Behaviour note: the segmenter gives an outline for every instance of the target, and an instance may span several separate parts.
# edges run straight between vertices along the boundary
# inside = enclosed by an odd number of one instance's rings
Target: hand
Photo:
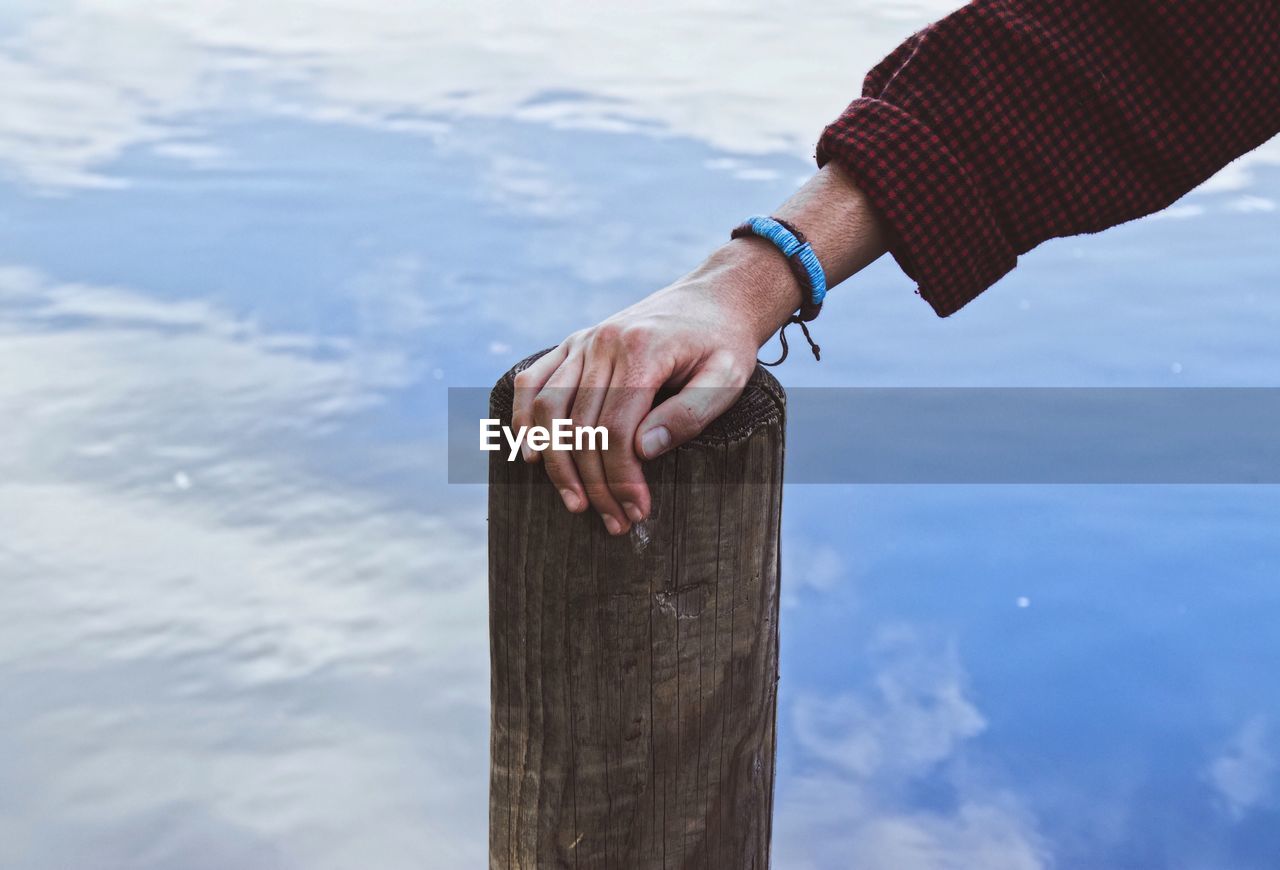
[[[537,425],[551,430],[554,420],[571,419],[574,426],[604,426],[609,433],[609,450],[536,451],[523,447],[526,461],[542,461],[569,511],[598,510],[610,534],[622,534],[649,514],[651,502],[640,461],[656,457],[695,437],[736,400],[755,366],[757,350],[801,304],[801,288],[785,260],[771,244],[755,237],[728,242],[691,274],[591,328],[575,333],[516,377],[513,422],[516,427]],[[884,231],[868,201],[842,168],[828,163],[774,214],[801,226],[826,272],[828,286],[832,288],[885,252]],[[676,395],[653,407],[659,389],[679,388]]]
[[[610,534],[621,534],[650,513],[650,498],[640,460],[654,458],[690,440],[733,404],[753,371],[759,347],[799,304],[800,288],[783,258],[766,242],[746,238],[726,245],[694,273],[590,328],[575,333],[516,377],[513,425],[551,427],[554,419],[571,419],[574,426],[604,426],[609,434],[609,450],[523,452],[527,461],[542,461],[569,511],[580,512],[589,505],[599,512]],[[681,391],[653,408],[654,396],[665,386]]]

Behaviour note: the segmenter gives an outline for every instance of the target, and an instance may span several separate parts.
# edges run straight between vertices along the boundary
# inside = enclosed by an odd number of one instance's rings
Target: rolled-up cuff
[[[871,98],[859,98],[822,134],[817,153],[819,167],[833,159],[848,172],[887,225],[889,249],[905,273],[917,282],[920,295],[943,317],[953,314],[1014,267],[1017,258],[981,192],[940,138],[927,126],[894,105]]]

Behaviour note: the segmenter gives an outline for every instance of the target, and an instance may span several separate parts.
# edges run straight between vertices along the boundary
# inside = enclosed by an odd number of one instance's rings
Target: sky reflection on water
[[[592,5],[180,2],[11,4],[0,15],[0,518],[0,866],[20,868],[406,868],[479,866],[484,854],[487,690],[483,491],[443,483],[445,386],[485,386],[516,359],[678,275],[744,215],[774,206],[810,171],[807,150],[874,60],[950,3],[817,4],[816,46],[799,46],[786,22],[743,3]],[[1271,487],[804,487],[787,492],[777,863],[782,868],[1270,868],[1280,851],[1277,587],[1279,494]],[[786,385],[1280,385],[1280,254],[1275,247],[1280,154],[1274,143],[1162,215],[1092,238],[1051,242],[957,318],[938,322],[890,262],[880,262],[837,292],[818,326],[824,363],[798,358],[780,373]]]

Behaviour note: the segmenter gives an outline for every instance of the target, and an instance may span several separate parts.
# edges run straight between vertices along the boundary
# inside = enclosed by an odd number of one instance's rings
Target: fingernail
[[[526,444],[521,446],[521,452],[523,460],[527,463],[532,461],[534,453],[532,449]]]
[[[563,501],[567,509],[572,512],[576,512],[582,508],[582,502],[578,495],[572,489],[566,489],[559,490]]]
[[[670,434],[666,427],[657,426],[642,435],[641,442],[641,449],[646,458],[655,458],[663,452],[670,446],[671,440]]]
[[[612,535],[617,535],[621,533],[622,529],[622,525],[614,516],[605,514],[603,520],[607,530]]]
[[[622,505],[625,512],[632,522],[637,523],[641,522],[645,518],[639,507],[634,504],[625,501]]]

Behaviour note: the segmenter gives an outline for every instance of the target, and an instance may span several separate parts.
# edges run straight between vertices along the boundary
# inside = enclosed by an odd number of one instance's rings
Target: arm
[[[954,313],[1015,266],[1017,256],[1050,238],[1098,231],[1162,209],[1236,158],[1280,132],[1280,4],[1272,0],[977,0],[913,36],[867,75],[862,95],[821,136],[818,159],[842,164],[884,218],[891,252],[940,316]]]
[[[833,286],[888,249],[941,317],[957,311],[1016,265],[1016,257],[1049,238],[1096,231],[1160,210],[1280,129],[1280,3],[1272,0],[977,0],[910,38],[867,76],[863,94],[823,133],[817,155],[823,170],[777,213],[807,234]],[[649,502],[638,460],[625,446],[648,458],[689,438],[728,406],[750,373],[756,349],[799,304],[798,288],[780,256],[757,239],[727,244],[694,273],[594,328],[573,335],[517,381],[517,424],[570,416],[578,423],[606,422],[624,447],[604,455],[544,453],[550,475],[572,511],[594,506],[616,534],[647,513]],[[687,388],[651,412],[647,403],[663,383]]]
[[[542,461],[569,511],[598,510],[611,534],[620,534],[649,513],[650,500],[640,464],[693,438],[733,403],[755,367],[757,351],[800,305],[801,290],[786,261],[773,245],[755,237],[729,241],[688,275],[595,326],[573,334],[517,377],[513,424],[550,426],[552,420],[571,418],[576,425],[605,425],[610,433],[610,451],[525,453],[527,461]],[[877,220],[867,201],[842,168],[831,164],[820,171],[774,213],[802,228],[823,265],[831,287],[850,276],[884,253],[884,245]],[[681,392],[652,408],[657,391],[665,386],[682,388]]]

